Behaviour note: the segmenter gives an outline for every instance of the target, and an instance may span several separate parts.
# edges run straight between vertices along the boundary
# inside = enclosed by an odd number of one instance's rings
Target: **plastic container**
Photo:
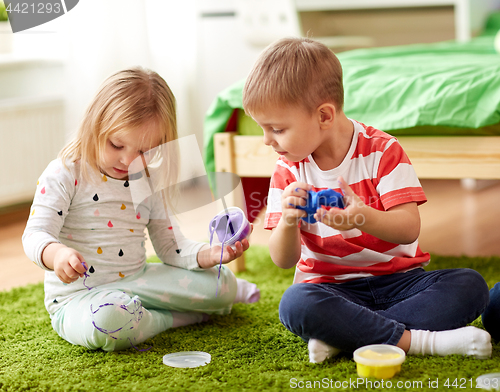
[[[207,365],[211,360],[211,355],[205,352],[195,351],[187,351],[183,352],[179,352],[165,355],[163,358],[163,363],[168,366],[172,367],[181,368],[192,368]]]
[[[209,230],[210,246],[212,242],[234,247],[234,245],[237,241],[241,241],[249,236],[251,232],[251,226],[244,213],[239,207],[229,207],[218,214],[212,219],[209,225]]]
[[[476,383],[476,388],[480,388],[488,390],[500,390],[500,373],[488,373],[490,374],[485,374],[478,377],[477,376]]]
[[[362,347],[354,351],[353,356],[357,366],[357,372],[360,377],[372,377],[380,379],[388,379],[400,372],[401,366],[405,359],[405,352],[400,348],[395,346],[382,344],[375,344]]]

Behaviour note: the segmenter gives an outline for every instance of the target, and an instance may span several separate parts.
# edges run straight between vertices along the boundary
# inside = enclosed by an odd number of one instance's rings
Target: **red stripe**
[[[318,283],[327,282],[345,282],[345,280],[337,280],[334,276],[362,273],[367,273],[376,276],[391,274],[418,267],[429,261],[429,253],[423,253],[419,250],[417,256],[413,258],[393,257],[390,261],[378,263],[367,267],[360,267],[337,265],[312,259],[300,260],[297,266],[299,270],[305,273],[324,275],[324,276],[311,279],[306,279],[302,282]]]
[[[280,165],[277,165],[273,174],[270,184],[270,188],[284,189],[291,183],[297,181],[297,180],[293,173],[288,169]]]
[[[266,213],[265,218],[264,225],[264,229],[270,230],[276,227],[281,217],[281,212],[278,213],[276,212],[272,213]]]
[[[390,174],[400,163],[412,165],[408,157],[399,143],[393,143],[387,150],[382,157],[379,164],[378,170],[377,177],[374,181],[374,185],[377,186],[382,178]]]
[[[353,155],[353,158],[361,155],[363,157],[369,156],[370,154],[378,151],[380,152],[384,151],[388,142],[392,139],[394,139],[394,137],[372,127],[368,127],[364,124],[360,123],[364,128],[366,133],[366,137],[362,132],[359,133],[358,138],[356,149]]]
[[[380,253],[384,253],[395,248],[400,245],[381,240],[371,235],[361,232],[360,236],[349,238],[345,238],[340,234],[323,238],[312,233],[301,231],[303,242],[312,252],[327,255],[332,255],[332,252],[327,249],[335,249],[335,255],[342,258],[361,252],[364,248]]]
[[[325,255],[332,255],[332,249],[335,249],[335,256],[343,258],[360,252],[364,249],[357,245],[345,241],[341,234],[323,238],[314,234],[303,231],[301,231],[301,237],[303,242],[312,252]]]
[[[380,203],[380,196],[377,191],[375,186],[370,179],[365,179],[356,183],[348,184],[357,196],[358,195],[363,202],[367,205],[380,210],[383,210]]]
[[[382,195],[381,198],[383,204],[386,209],[389,209],[395,206],[411,202],[415,202],[419,205],[427,201],[425,194],[421,187],[410,187],[388,192]]]
[[[369,234],[363,232],[361,236],[357,237],[350,238],[346,238],[345,241],[357,246],[376,251],[376,252],[383,253],[387,252],[399,246],[398,244],[391,243],[380,239],[376,237]]]
[[[290,167],[294,167],[298,169],[297,170],[299,169],[300,165],[301,162],[309,162],[307,158],[302,161],[297,162],[287,160],[284,156],[281,156],[277,159],[280,160]]]

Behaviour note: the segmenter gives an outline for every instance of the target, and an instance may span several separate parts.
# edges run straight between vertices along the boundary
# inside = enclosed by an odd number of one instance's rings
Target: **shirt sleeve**
[[[284,190],[289,184],[298,180],[299,176],[298,171],[296,166],[290,166],[287,162],[280,158],[277,162],[270,183],[270,187],[268,195],[266,215],[265,216],[264,228],[270,230],[276,227],[280,219],[282,214],[281,201],[281,197]]]
[[[51,271],[42,263],[42,253],[46,246],[51,243],[59,243],[59,235],[70,206],[73,197],[75,193],[76,182],[76,174],[70,169],[65,167],[59,159],[51,162],[39,178],[27,225],[22,237],[23,247],[27,257],[41,268],[47,271]]]
[[[152,208],[155,212],[153,216],[163,217],[159,219],[150,219],[147,226],[150,238],[156,254],[161,261],[165,264],[189,270],[198,270],[202,268],[198,266],[197,255],[205,243],[191,240],[184,237],[174,217],[170,217],[166,216],[162,199],[160,193],[156,193],[152,198]]]
[[[394,138],[387,143],[377,169],[377,176],[374,182],[384,208],[387,210],[395,206],[411,202],[415,202],[419,205],[427,201],[426,197],[412,165],[407,155],[397,140]]]

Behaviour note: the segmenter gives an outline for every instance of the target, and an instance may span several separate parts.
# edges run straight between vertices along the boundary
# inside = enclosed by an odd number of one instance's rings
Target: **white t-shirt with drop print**
[[[30,214],[23,237],[23,244],[25,252],[32,261],[45,270],[45,306],[51,315],[73,297],[94,287],[114,282],[137,273],[143,269],[146,263],[145,228],[147,228],[157,256],[166,264],[190,270],[199,269],[196,256],[199,250],[205,244],[185,239],[174,221],[165,217],[164,207],[160,198],[153,196],[148,198],[135,209],[130,189],[131,181],[118,180],[96,173],[91,181],[85,181],[81,174],[79,163],[66,162],[66,168],[59,158],[49,164],[39,179]],[[46,269],[40,256],[49,243],[61,243],[78,251],[85,259],[88,269],[84,277],[70,284],[65,284],[59,280],[53,271]]]

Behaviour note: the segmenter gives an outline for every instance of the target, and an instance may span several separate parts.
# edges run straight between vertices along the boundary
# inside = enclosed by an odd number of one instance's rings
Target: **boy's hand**
[[[345,209],[332,208],[327,211],[325,208],[321,208],[316,211],[314,218],[318,221],[340,231],[343,231],[362,227],[366,220],[366,214],[368,207],[354,192],[348,185],[342,177],[339,177],[338,182],[344,196]]]
[[[305,206],[307,202],[307,191],[311,190],[312,186],[308,184],[300,182],[293,182],[284,189],[281,199],[282,205],[282,218],[287,225],[299,226],[298,225],[301,218],[307,216],[307,213],[303,210],[297,209],[296,206]]]
[[[79,277],[83,277],[87,269],[85,261],[82,255],[74,249],[67,247],[62,247],[55,253],[54,262],[54,271],[57,277],[64,283],[68,284],[76,281]]]

